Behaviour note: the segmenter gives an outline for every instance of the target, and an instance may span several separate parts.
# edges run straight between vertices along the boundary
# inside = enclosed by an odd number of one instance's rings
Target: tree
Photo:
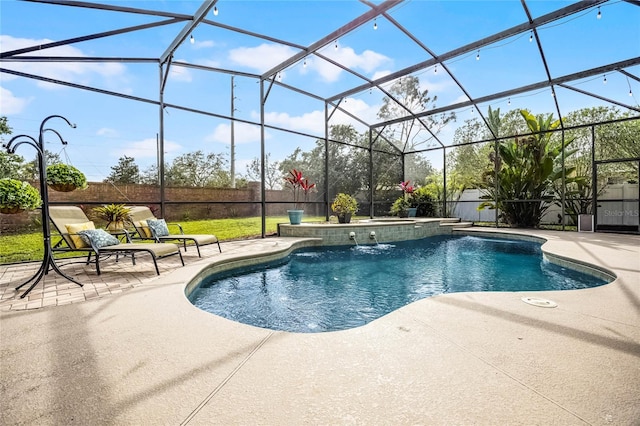
[[[141,179],[140,175],[139,166],[135,162],[135,158],[124,155],[125,156],[120,157],[117,165],[111,167],[111,172],[104,182],[109,182],[115,184],[135,184],[140,183]]]
[[[480,119],[466,120],[463,126],[456,129],[454,136],[454,145],[460,145],[451,150],[447,156],[447,165],[448,175],[455,173],[459,182],[464,182],[467,188],[475,188],[480,187],[483,178],[482,173],[488,165],[490,154],[495,151],[495,142],[473,143],[479,141],[530,132],[523,121],[521,113],[517,110],[512,110],[500,116],[500,108],[494,110],[489,106],[487,117],[488,128]]]
[[[520,227],[537,227],[552,199],[552,183],[562,178],[564,173],[569,183],[574,180],[575,169],[565,168],[558,161],[562,151],[570,144],[571,140],[564,140],[547,132],[558,128],[560,120],[553,120],[552,114],[534,116],[526,110],[520,110],[532,135],[523,137],[518,137],[503,142],[498,145],[497,155],[492,151],[490,168],[485,172],[482,187],[485,193],[481,198],[486,200],[478,208],[500,209],[499,218],[508,224]],[[565,158],[571,156],[575,151],[565,151]]]
[[[462,175],[467,176],[470,181],[480,182],[480,171],[484,170],[488,159],[488,153],[491,148],[486,144],[478,144],[474,142],[491,138],[491,136],[485,125],[477,118],[465,120],[463,125],[459,127],[455,130],[453,141],[454,147],[447,155],[447,166],[448,172],[456,172]],[[482,167],[477,166],[482,165]]]
[[[206,155],[200,150],[184,154],[175,158],[171,164],[166,170],[165,177],[166,185],[179,186],[206,187],[229,187],[231,180],[226,166],[227,162],[223,154],[210,153]]]
[[[361,190],[368,187],[369,163],[368,158],[365,162],[364,156],[369,154],[367,149],[358,148],[366,144],[366,139],[365,135],[358,133],[354,127],[350,125],[335,125],[330,128],[329,138],[334,142],[330,142],[328,151],[329,167],[329,191],[328,198],[333,199],[337,193],[343,193],[354,196],[358,194]],[[324,141],[318,141],[319,150],[324,148]]]
[[[20,180],[24,180],[24,159],[20,155],[14,154],[10,154],[4,151],[5,150],[0,150],[0,178],[12,178]]]
[[[385,96],[381,107],[377,115],[379,119],[388,120],[405,117],[409,118],[399,123],[388,126],[384,133],[387,139],[392,143],[402,152],[406,152],[416,150],[433,138],[432,134],[436,135],[450,122],[455,120],[455,113],[423,116],[419,120],[411,117],[411,113],[416,114],[421,113],[436,107],[437,96],[430,97],[427,89],[421,91],[419,77],[409,76],[398,79],[388,90],[391,96]]]
[[[152,164],[145,169],[141,171],[140,176],[140,183],[150,185],[158,185],[159,181],[158,168],[156,164]],[[167,167],[169,166],[164,166]]]
[[[369,168],[368,137],[357,132],[352,125],[335,125],[330,127],[329,137],[331,141],[328,147],[329,168],[327,177],[330,184],[328,200],[332,199],[338,193],[343,193],[355,196],[368,188],[369,176]],[[279,167],[281,180],[292,169],[302,170],[308,179],[316,183],[317,192],[315,198],[316,202],[324,200],[325,178],[325,139],[318,139],[315,146],[311,151],[305,152],[298,148],[289,156],[280,162]]]
[[[383,97],[383,103],[377,115],[379,119],[388,120],[406,118],[406,120],[385,127],[383,131],[384,138],[379,138],[378,145],[389,143],[397,149],[392,151],[403,157],[400,163],[399,177],[395,168],[399,165],[397,161],[386,161],[382,163],[389,166],[384,173],[378,175],[378,186],[388,178],[396,184],[401,180],[407,179],[419,182],[435,172],[430,162],[418,152],[408,156],[403,154],[426,148],[433,144],[435,138],[445,126],[456,119],[455,113],[422,116],[420,119],[412,118],[412,114],[417,114],[436,108],[437,96],[430,97],[427,89],[421,91],[419,77],[409,76],[398,79],[388,90],[390,96]],[[394,169],[389,168],[393,165]]]
[[[445,201],[447,206],[447,214],[454,212],[461,196],[464,190],[468,188],[468,183],[455,172],[447,175],[446,199],[445,200],[444,181],[444,177],[442,173],[436,173],[427,177],[424,182],[423,186],[416,191],[420,194],[425,194],[433,200],[433,214],[437,217],[445,217],[445,213],[443,209]]]
[[[270,153],[267,153],[265,157],[265,188],[272,190],[282,188],[282,175],[279,168],[279,161],[271,161]],[[261,181],[261,163],[260,159],[256,157],[251,162],[247,168],[247,180],[252,181]]]
[[[25,164],[23,168],[22,174],[26,180],[38,180],[40,175],[38,165],[38,156],[33,160]],[[45,161],[45,167],[48,166],[61,163],[60,155],[56,153],[53,153],[45,149],[44,155]]]
[[[6,134],[8,135],[12,134],[12,130],[9,126],[8,124],[8,120],[6,116],[1,116],[0,119],[0,141],[4,142],[4,137],[1,136]]]
[[[4,149],[0,149],[0,178],[13,178],[19,180],[25,180],[26,178],[24,174],[24,158],[17,154],[9,154]],[[12,129],[9,127],[7,117],[3,116],[0,119],[0,141],[5,142],[3,135],[8,135],[12,134]]]

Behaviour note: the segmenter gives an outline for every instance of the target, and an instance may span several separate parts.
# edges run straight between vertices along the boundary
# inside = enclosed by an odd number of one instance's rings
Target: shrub
[[[23,210],[32,210],[38,208],[42,203],[39,192],[27,182],[9,178],[4,178],[0,180],[0,209],[5,213],[16,213]]]
[[[337,215],[352,214],[356,212],[358,208],[357,200],[349,194],[342,193],[338,193],[335,198],[331,206],[332,211]]]

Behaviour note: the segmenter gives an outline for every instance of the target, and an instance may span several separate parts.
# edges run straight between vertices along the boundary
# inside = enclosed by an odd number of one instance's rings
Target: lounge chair
[[[185,251],[187,250],[187,241],[191,242],[195,245],[199,257],[201,257],[200,246],[212,244],[217,244],[221,253],[221,247],[218,239],[215,235],[209,234],[184,234],[181,224],[173,223],[167,223],[162,219],[157,219],[154,215],[149,207],[143,206],[127,206],[130,210],[130,217],[137,234],[135,238],[139,238],[145,240],[153,240],[156,242],[177,241],[181,241]],[[179,230],[179,234],[175,234],[169,233],[168,225],[177,226]]]
[[[100,257],[104,255],[116,255],[116,262],[119,255],[130,255],[135,266],[135,254],[142,253],[147,253],[151,255],[157,275],[160,274],[156,260],[177,254],[180,258],[183,267],[184,263],[178,244],[131,243],[127,233],[127,243],[122,243],[115,237],[100,229],[95,229],[94,223],[88,219],[84,212],[79,207],[71,206],[49,206],[49,213],[50,220],[62,238],[59,242],[51,247],[54,252],[88,252],[86,263],[90,263],[92,254],[95,254],[96,273],[100,276]]]

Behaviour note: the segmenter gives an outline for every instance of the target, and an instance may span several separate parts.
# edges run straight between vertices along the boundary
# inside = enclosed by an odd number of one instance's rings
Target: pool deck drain
[[[100,279],[88,272],[85,289],[63,289],[64,284],[50,281],[38,296],[52,306],[4,298],[0,307],[0,407],[4,424],[226,424],[433,424],[559,424],[566,425],[601,424],[634,425],[640,417],[640,237],[627,235],[563,233],[547,231],[500,230],[506,234],[527,234],[547,239],[545,251],[610,270],[618,277],[613,283],[590,289],[563,291],[448,294],[418,301],[358,329],[314,334],[275,332],[233,322],[195,309],[184,297],[184,285],[212,261],[230,261],[235,257],[250,258],[287,247],[291,239],[271,239],[223,243],[223,254],[207,253],[202,261],[189,253],[185,268],[165,262],[161,277],[149,276],[142,260],[127,274],[126,261]],[[7,284],[25,277],[25,271],[0,267],[0,289],[7,296]],[[557,309],[533,309],[521,300],[524,295],[557,302]],[[463,233],[488,231],[467,227]]]
[[[558,306],[557,303],[547,299],[544,299],[536,297],[522,297],[521,300],[526,303],[534,306],[548,308],[554,308]]]

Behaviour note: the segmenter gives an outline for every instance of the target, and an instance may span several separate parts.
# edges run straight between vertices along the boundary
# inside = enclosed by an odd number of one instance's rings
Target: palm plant
[[[131,214],[131,209],[122,204],[110,204],[94,208],[93,211],[97,217],[105,221],[106,221],[106,228],[110,230],[118,230],[126,228],[127,223],[131,221],[130,212]]]
[[[487,200],[478,207],[479,210],[486,208],[499,209],[499,219],[510,225],[521,227],[537,227],[553,199],[553,183],[565,177],[565,183],[576,182],[581,178],[575,176],[575,167],[563,167],[558,162],[563,150],[569,146],[573,139],[563,140],[553,139],[551,131],[561,125],[559,120],[553,120],[552,115],[537,117],[525,110],[520,110],[521,114],[525,120],[532,135],[512,139],[498,145],[497,152],[492,152],[489,157],[492,167],[483,174],[482,188],[485,194],[480,198]],[[565,159],[573,154],[577,150],[565,150]],[[499,118],[491,121],[499,123]]]

